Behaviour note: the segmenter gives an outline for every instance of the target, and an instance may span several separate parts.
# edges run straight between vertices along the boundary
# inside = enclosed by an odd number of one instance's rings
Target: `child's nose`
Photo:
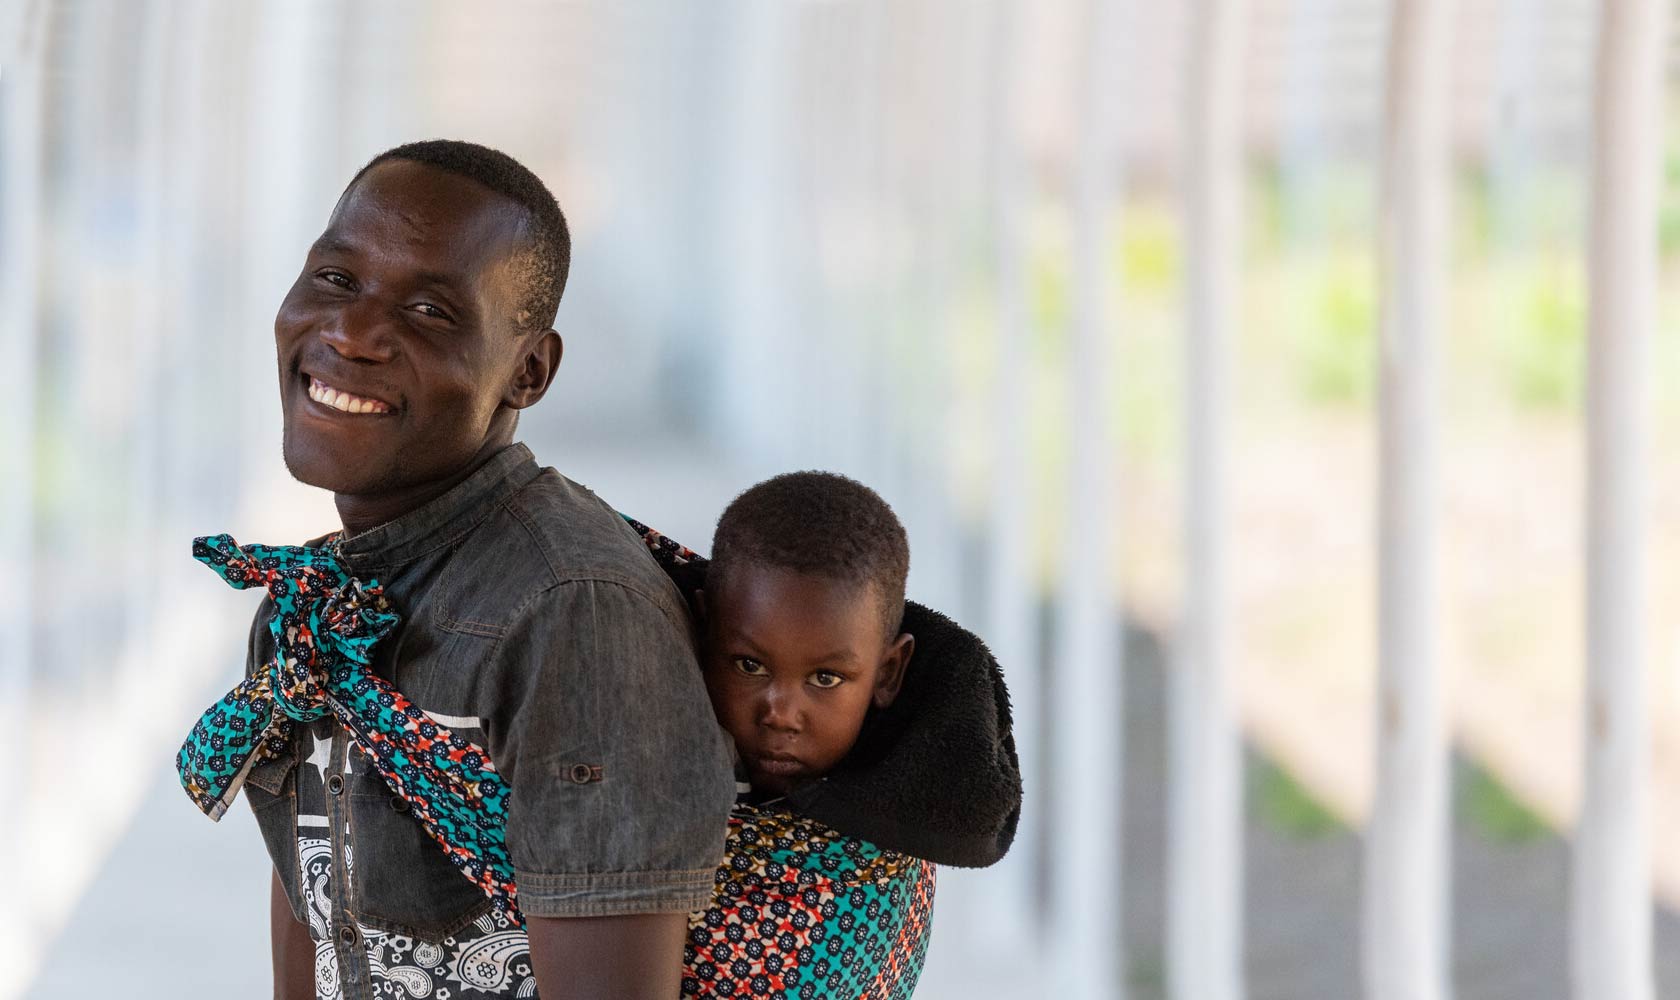
[[[759,724],[764,728],[788,732],[797,732],[800,728],[797,695],[787,692],[776,686],[772,686],[766,694],[761,706]]]

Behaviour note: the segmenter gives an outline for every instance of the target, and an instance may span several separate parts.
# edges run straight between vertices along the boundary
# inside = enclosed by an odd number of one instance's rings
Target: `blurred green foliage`
[[[1544,820],[1517,800],[1513,794],[1486,769],[1472,763],[1466,766],[1459,784],[1457,799],[1458,812],[1471,828],[1491,840],[1500,843],[1520,843],[1547,835],[1552,831]]]
[[[1666,146],[1660,199],[1659,236],[1661,251],[1664,255],[1680,252],[1680,133],[1671,121],[1671,125],[1666,131]]]
[[[1503,327],[1499,341],[1499,371],[1515,402],[1528,409],[1553,410],[1575,408],[1579,403],[1583,387],[1585,356],[1586,292],[1583,282],[1556,273],[1554,269],[1526,264],[1510,278],[1514,316]]]
[[[1167,298],[1176,294],[1181,280],[1181,248],[1174,216],[1161,205],[1140,205],[1128,210],[1121,220],[1114,251],[1119,259],[1119,274],[1127,293],[1153,299]]]
[[[1128,995],[1133,1000],[1158,1000],[1166,996],[1166,983],[1165,964],[1160,952],[1150,952],[1149,954],[1133,957],[1130,962],[1127,979]]]
[[[1292,776],[1270,759],[1256,757],[1249,767],[1249,800],[1251,812],[1269,828],[1298,839],[1316,839],[1345,829],[1344,824],[1319,802]]]
[[[1374,391],[1376,363],[1375,348],[1378,303],[1369,255],[1352,251],[1332,256],[1310,269],[1292,318],[1295,380],[1307,401],[1324,404],[1368,404]]]

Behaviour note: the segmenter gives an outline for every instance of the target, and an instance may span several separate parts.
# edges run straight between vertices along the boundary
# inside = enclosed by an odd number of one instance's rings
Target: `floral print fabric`
[[[915,990],[927,949],[935,884],[934,864],[884,850],[802,818],[773,808],[742,805],[732,815],[724,865],[719,868],[712,906],[690,917],[682,986],[684,997],[797,998],[801,1000],[907,1000]]]
[[[452,863],[491,898],[494,909],[521,927],[513,869],[504,841],[508,789],[485,750],[439,724],[370,669],[373,646],[401,620],[375,581],[358,581],[339,564],[330,535],[325,546],[239,546],[230,535],[194,539],[193,554],[235,588],[265,587],[275,607],[268,626],[275,640],[275,658],[210,707],[195,725],[178,753],[177,768],[188,795],[213,820],[224,814],[252,766],[285,753],[295,721],[335,717],[393,791],[409,803],[413,815]]]

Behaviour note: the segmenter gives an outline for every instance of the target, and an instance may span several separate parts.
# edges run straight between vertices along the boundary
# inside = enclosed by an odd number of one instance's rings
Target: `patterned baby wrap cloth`
[[[800,1000],[899,1000],[912,996],[927,950],[935,885],[935,865],[845,834],[771,804],[757,807],[742,804],[732,811],[724,864],[718,869],[711,906],[690,916],[684,955],[683,996],[701,997],[796,998]],[[633,518],[625,517],[686,596],[703,582],[706,559]]]
[[[786,812],[740,805],[731,816],[725,864],[718,869],[711,907],[690,916],[684,955],[683,995],[696,997],[859,998],[897,1000],[910,997],[921,971],[928,943],[936,867],[928,862],[887,851]]]
[[[205,712],[183,745],[177,761],[184,788],[211,818],[220,818],[254,762],[283,753],[293,720],[332,714],[346,727],[394,791],[412,804],[418,819],[448,857],[518,924],[517,891],[502,835],[507,791],[486,751],[439,728],[370,667],[372,648],[399,624],[377,583],[355,580],[338,563],[332,548],[239,546],[228,535],[195,539],[194,554],[235,587],[264,587],[277,602],[270,626],[278,642],[275,659]],[[730,820],[725,858],[717,873],[711,906],[689,917],[682,982],[682,996],[894,1000],[910,997],[920,974],[928,943],[935,878],[933,863],[886,850],[774,806],[737,805]],[[703,572],[704,559],[627,517],[680,587],[688,570]]]

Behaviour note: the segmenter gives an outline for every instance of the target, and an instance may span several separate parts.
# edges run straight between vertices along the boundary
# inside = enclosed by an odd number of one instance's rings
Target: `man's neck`
[[[511,441],[496,438],[486,442],[471,459],[449,475],[387,492],[357,495],[334,493],[334,501],[347,538],[394,520],[423,506],[441,496],[468,478]]]

